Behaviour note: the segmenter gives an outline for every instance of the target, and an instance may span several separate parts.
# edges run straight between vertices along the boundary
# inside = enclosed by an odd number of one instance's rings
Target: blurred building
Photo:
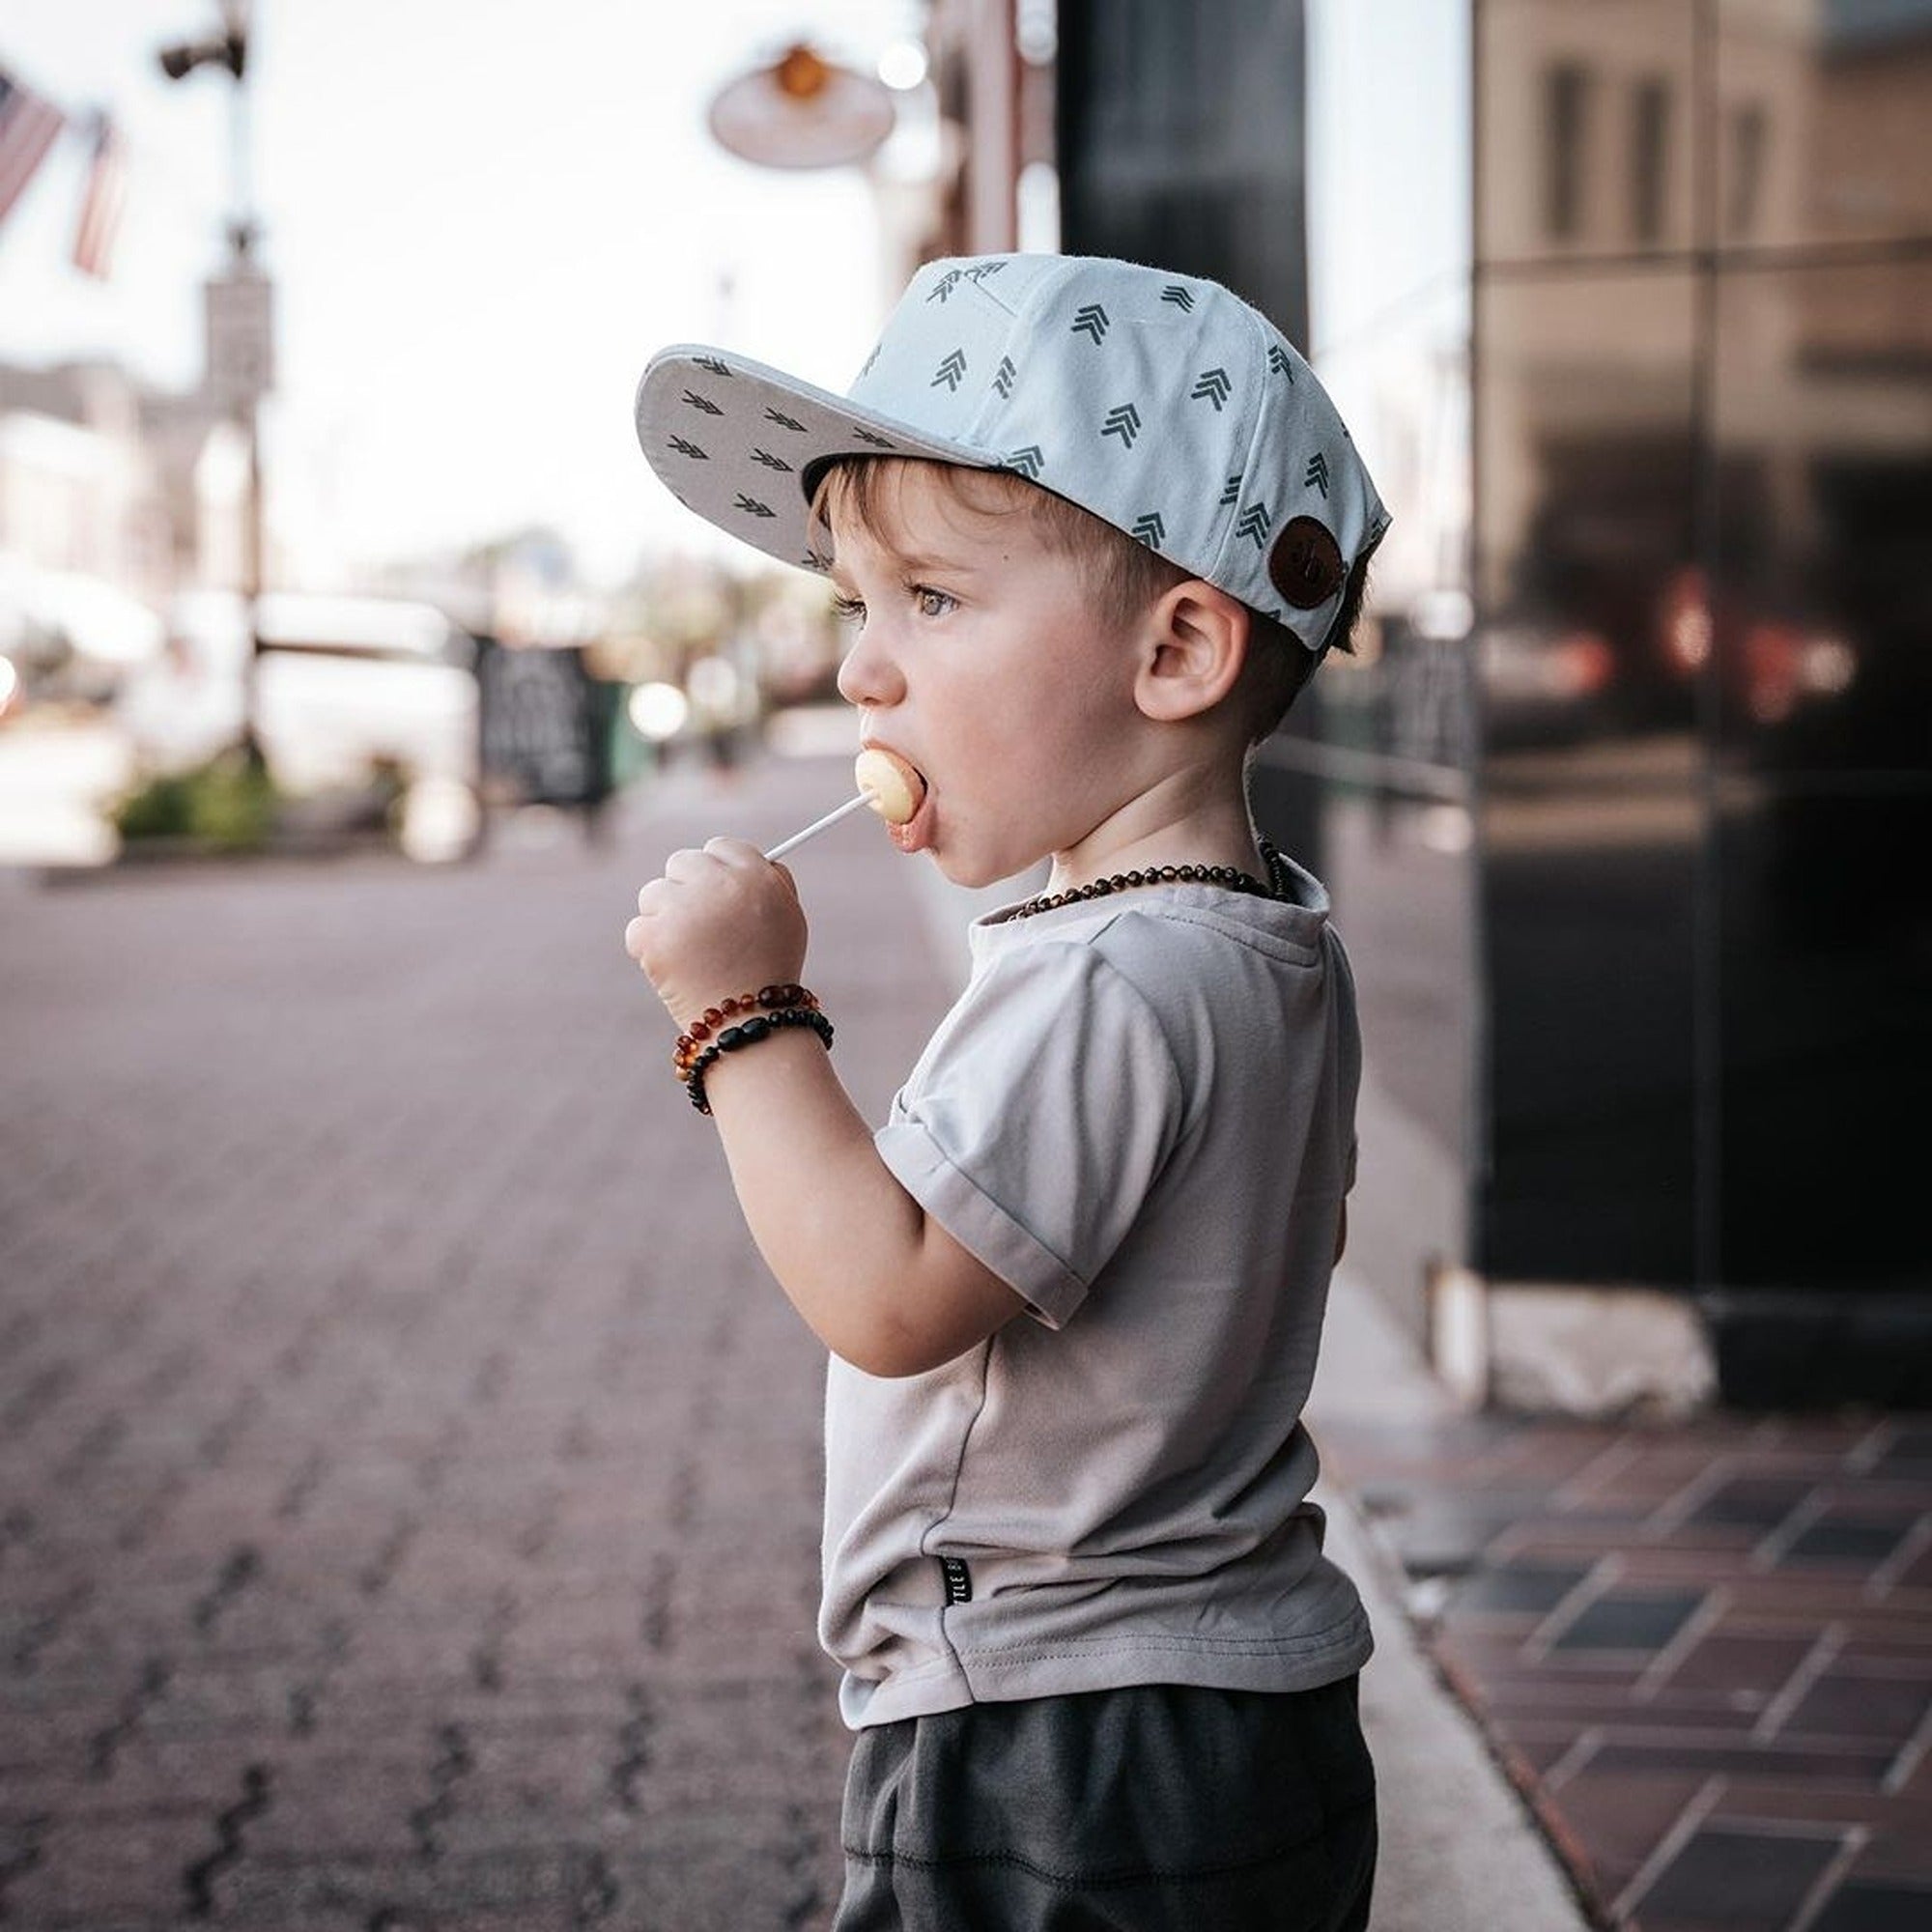
[[[98,577],[136,596],[159,594],[170,581],[173,566],[168,494],[163,470],[147,430],[154,401],[112,365],[90,363],[38,369],[0,365],[0,550],[40,570]]]
[[[1063,245],[1214,275],[1260,304],[1312,352],[1397,514],[1356,660],[1333,660],[1264,756],[1263,814],[1331,883],[1360,973],[1376,1142],[1351,1221],[1351,1255],[1460,1382],[1504,1396],[1608,1406],[1645,1392],[1756,1402],[1932,1401],[1932,1243],[1917,1216],[1929,1142],[1918,1102],[1932,1073],[1932,182],[1920,151],[1932,115],[1932,0],[1061,0],[1052,71]],[[938,6],[934,71],[946,110],[988,149],[977,201],[953,183],[940,246],[1005,246],[986,206],[999,177],[1010,208],[1026,157],[1024,24],[1009,7]]]
[[[241,434],[203,395],[154,388],[110,362],[89,361],[36,367],[0,364],[0,643],[36,632],[54,636],[83,658],[96,653],[106,663],[125,663],[149,652],[132,639],[136,630],[160,638],[159,614],[178,590],[239,586],[244,570],[247,455]]]

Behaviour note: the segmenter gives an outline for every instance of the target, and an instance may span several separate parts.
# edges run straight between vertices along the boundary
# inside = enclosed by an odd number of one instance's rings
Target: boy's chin
[[[934,850],[927,855],[949,884],[965,889],[976,890],[994,882],[983,867],[976,867],[970,862]]]
[[[1034,868],[1031,865],[1018,868],[994,867],[983,860],[977,864],[964,857],[955,857],[935,849],[929,855],[948,883],[965,890],[980,891],[1009,881],[1014,889],[1014,896],[1025,896],[1027,882]]]

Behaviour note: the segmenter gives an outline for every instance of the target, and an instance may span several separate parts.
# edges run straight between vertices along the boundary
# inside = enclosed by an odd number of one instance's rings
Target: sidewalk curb
[[[1363,1676],[1364,1723],[1378,1766],[1383,1832],[1374,1932],[1594,1932],[1601,1924],[1577,1877],[1576,1858],[1534,1796],[1534,1782],[1481,1720],[1479,1701],[1466,1694],[1426,1644],[1421,1626],[1406,1605],[1406,1572],[1392,1542],[1341,1480],[1324,1473],[1314,1495],[1328,1513],[1329,1550],[1359,1586],[1378,1646]],[[1307,1411],[1319,1446],[1325,1418],[1353,1411],[1414,1420],[1456,1407],[1367,1284],[1343,1269],[1331,1286],[1317,1384]]]

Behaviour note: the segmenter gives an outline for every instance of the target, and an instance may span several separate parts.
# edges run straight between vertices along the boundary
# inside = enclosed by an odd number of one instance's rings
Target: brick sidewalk
[[[1716,1416],[1654,1431],[1475,1417],[1425,1425],[1330,1423],[1321,1438],[1329,1465],[1401,1552],[1434,1657],[1473,1711],[1606,1923],[1653,1932],[1924,1932],[1932,1915],[1932,1429],[1926,1418],[1801,1419]]]
[[[618,946],[636,885],[669,846],[724,827],[770,839],[811,817],[843,788],[843,759],[764,765],[727,794],[674,781],[617,828],[612,849],[508,843],[477,867],[434,873],[388,862],[158,871],[44,892],[0,873],[0,1927],[147,1932],[224,1925],[272,1932],[698,1932],[822,1925],[838,1888],[837,1804],[846,1747],[814,1637],[822,1355],[745,1245],[717,1149],[664,1069],[669,1031]],[[1907,1418],[1853,1424],[1719,1419],[1653,1433],[1475,1420],[1422,1430],[1341,1418],[1319,1431],[1325,1462],[1404,1547],[1434,1648],[1605,1912],[1647,1932],[1917,1932],[1931,1921],[1932,1428]],[[796,858],[816,935],[810,978],[840,1024],[840,1070],[873,1119],[949,1000],[954,962],[931,952],[914,878],[854,822]],[[1458,1898],[1459,1922],[1511,1924],[1510,1901]],[[1392,1866],[1412,1821],[1384,1818]]]
[[[49,890],[0,879],[0,1050],[9,1099],[0,1127],[0,1925],[122,1932],[219,1924],[286,1932],[538,1932],[600,1925],[682,1932],[821,1924],[838,1889],[837,1808],[845,1749],[830,1666],[815,1647],[822,1356],[745,1243],[714,1140],[668,1074],[668,1025],[619,948],[635,889],[669,845],[723,828],[776,837],[839,795],[843,761],[766,767],[729,794],[673,781],[600,853],[568,838],[443,873],[385,861],[156,871]],[[816,933],[811,980],[840,1022],[840,1063],[863,1106],[877,1114],[949,996],[927,955],[906,871],[855,823],[797,858]]]

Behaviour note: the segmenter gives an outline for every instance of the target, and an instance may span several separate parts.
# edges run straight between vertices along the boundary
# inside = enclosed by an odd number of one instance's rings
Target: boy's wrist
[[[680,1028],[672,1059],[680,1073],[706,1044],[746,1018],[790,1009],[818,1009],[819,1003],[813,992],[792,980],[773,980],[753,990],[726,995],[682,1018],[675,1012],[671,1015]]]
[[[680,1033],[672,1054],[672,1066],[695,1109],[710,1115],[709,1079],[721,1064],[790,1032],[815,1033],[827,1052],[833,1046],[834,1029],[813,992],[792,980],[772,980],[751,990],[723,996],[692,1017]]]
[[[729,1028],[699,1051],[687,1072],[680,1075],[694,1108],[704,1115],[711,1115],[714,1083],[722,1077],[727,1086],[735,1086],[743,1076],[724,1071],[741,1063],[765,1065],[770,1073],[783,1071],[787,1051],[796,1058],[807,1050],[796,1046],[786,1050],[781,1043],[788,1035],[817,1035],[817,1042],[809,1049],[812,1058],[831,1052],[835,1033],[831,1021],[817,1009],[792,1008],[766,1014],[755,1014]]]

